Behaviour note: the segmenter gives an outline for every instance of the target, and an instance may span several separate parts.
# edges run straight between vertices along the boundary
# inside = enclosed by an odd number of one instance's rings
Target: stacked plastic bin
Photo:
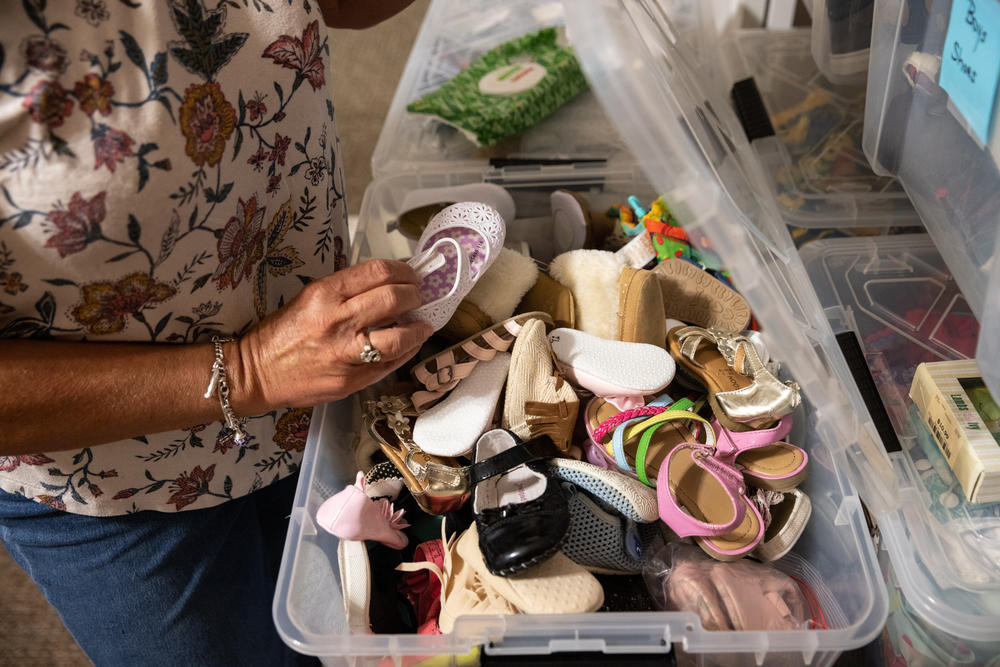
[[[862,150],[865,91],[864,83],[848,85],[834,83],[822,73],[810,54],[811,30],[803,28],[788,30],[739,29],[727,35],[719,62],[708,65],[725,74],[721,84],[726,90],[738,82],[752,78],[770,122],[771,128],[748,128],[751,146],[756,152],[782,217],[789,225],[806,228],[863,228],[920,225],[920,220],[897,180],[873,172]]]
[[[840,84],[864,84],[868,67],[874,0],[813,0],[811,4],[812,28],[811,50],[818,67],[830,80]]]
[[[975,350],[951,348],[947,356],[975,356],[992,395],[1000,397],[1000,340],[995,333],[1000,322],[1000,272],[996,265],[1000,207],[1000,133],[993,98],[982,94],[971,109],[962,102],[962,89],[951,88],[942,66],[954,65],[964,45],[963,31],[981,21],[983,26],[994,25],[976,10],[987,11],[989,3],[938,1],[878,0],[875,7],[863,148],[876,172],[897,177],[919,213],[934,244],[968,304],[956,304],[959,319],[978,319],[981,333]],[[910,664],[998,664],[1000,651],[1000,503],[968,504],[929,434],[911,407],[910,418],[913,448],[896,456],[897,477],[907,500],[899,511],[879,524],[891,569],[886,568],[893,607],[886,630],[889,650]],[[984,82],[996,87],[995,77]]]
[[[737,77],[753,76],[771,114],[796,105],[788,90],[807,97],[814,82],[827,90],[836,121],[829,136],[842,132],[856,141],[841,156],[859,163],[855,93],[809,70],[809,40],[796,31],[770,37],[738,32],[733,59],[724,68],[705,4],[691,0],[514,0],[510,2],[434,0],[414,47],[372,161],[376,179],[366,192],[351,260],[410,255],[414,244],[395,229],[403,197],[411,189],[487,181],[505,186],[515,198],[519,216],[533,223],[511,225],[507,240],[528,242],[544,259],[548,194],[559,187],[581,192],[598,209],[633,194],[647,200],[661,193],[694,241],[720,257],[762,324],[766,343],[803,389],[804,402],[789,440],[808,448],[813,464],[805,489],[813,501],[813,519],[792,554],[779,563],[818,593],[829,628],[776,632],[706,632],[694,614],[679,612],[463,618],[449,636],[374,635],[346,625],[335,537],[317,529],[314,514],[322,500],[354,479],[352,451],[359,427],[357,406],[347,401],[318,408],[309,436],[274,608],[277,627],[290,646],[334,664],[377,664],[382,657],[467,653],[478,644],[495,654],[542,654],[561,651],[681,652],[694,664],[830,665],[842,651],[865,645],[882,632],[890,605],[886,579],[916,613],[961,637],[1000,625],[987,609],[992,598],[966,589],[989,587],[999,567],[975,568],[989,553],[975,548],[1000,534],[990,518],[946,495],[953,490],[906,403],[904,365],[913,361],[969,356],[972,344],[942,333],[971,316],[959,292],[968,290],[955,267],[953,280],[927,235],[898,242],[886,238],[826,240],[806,246],[802,261],[787,226],[899,225],[916,221],[905,199],[890,181],[877,175],[838,183],[827,171],[803,169],[814,148],[805,142],[797,153],[781,132],[748,140],[727,93]],[[477,149],[455,131],[404,111],[406,104],[438,86],[484,51],[515,36],[564,22],[592,88],[535,128],[493,149]],[[874,369],[901,451],[889,452],[850,369],[835,333],[856,331]],[[888,558],[877,559],[861,504],[862,498],[878,523]],[[906,343],[918,351],[901,362],[893,356]],[[937,290],[931,302],[923,295],[930,286]],[[928,217],[907,185],[925,222]]]
[[[713,38],[699,38],[705,8],[698,2],[526,1],[502,3],[436,0],[431,7],[400,85],[373,161],[377,177],[366,193],[352,259],[410,254],[413,242],[394,229],[404,194],[411,189],[486,180],[509,188],[524,219],[545,217],[551,190],[566,187],[583,193],[597,209],[633,194],[647,200],[661,193],[694,238],[709,238],[767,329],[769,347],[783,351],[784,370],[802,385],[806,399],[791,438],[809,449],[814,465],[805,489],[813,501],[813,518],[794,551],[780,565],[810,586],[821,602],[828,628],[775,632],[707,632],[693,613],[674,612],[548,616],[469,617],[460,620],[450,635],[375,636],[347,626],[341,599],[336,538],[317,529],[313,516],[321,501],[354,478],[355,468],[350,451],[358,428],[356,407],[344,402],[319,409],[309,437],[275,604],[276,624],[289,645],[331,663],[376,664],[382,656],[465,654],[477,644],[496,654],[535,654],[578,650],[639,653],[680,651],[694,664],[830,665],[842,651],[865,645],[880,633],[887,611],[887,595],[858,495],[849,478],[866,451],[877,457],[879,449],[866,426],[861,400],[837,368],[838,351],[825,316],[808,281],[771,190],[718,81],[699,64],[717,56]],[[451,130],[403,112],[406,104],[459,71],[470,59],[509,38],[564,21],[593,89],[502,149],[504,159],[475,148]],[[526,240],[545,253],[537,222],[508,228],[508,241]],[[867,470],[890,465],[884,459],[857,467]],[[564,160],[563,164],[538,165],[539,158]]]
[[[876,6],[864,139],[864,150],[876,172],[898,177],[986,331],[995,332],[1000,319],[1000,272],[995,261],[1000,214],[1000,133],[997,129],[1000,105],[994,105],[985,130],[973,128],[939,82],[943,59],[954,56],[954,41],[946,43],[952,8],[951,1],[882,0]],[[1000,360],[1000,336],[982,336],[976,358],[988,360]],[[993,395],[1000,395],[1000,370],[995,363],[981,365]],[[982,98],[983,106],[992,101]]]

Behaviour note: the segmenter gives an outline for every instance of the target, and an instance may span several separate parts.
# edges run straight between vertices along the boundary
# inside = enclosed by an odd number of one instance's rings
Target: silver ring
[[[360,354],[361,361],[365,363],[376,363],[381,361],[381,352],[373,346],[367,332],[363,333],[365,342],[363,348]]]

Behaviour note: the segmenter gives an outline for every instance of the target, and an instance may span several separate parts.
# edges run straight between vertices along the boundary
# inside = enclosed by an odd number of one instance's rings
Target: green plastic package
[[[571,47],[561,44],[560,34],[554,27],[511,40],[492,49],[438,89],[411,103],[407,108],[410,112],[430,115],[447,124],[455,127],[478,145],[489,146],[508,136],[519,133],[541,121],[589,87]]]

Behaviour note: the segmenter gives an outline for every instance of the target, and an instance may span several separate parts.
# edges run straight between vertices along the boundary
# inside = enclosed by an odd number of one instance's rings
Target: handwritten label
[[[1000,0],[953,0],[951,13],[942,60],[940,86],[947,91],[952,101],[984,144],[988,142],[988,137],[1000,74]]]

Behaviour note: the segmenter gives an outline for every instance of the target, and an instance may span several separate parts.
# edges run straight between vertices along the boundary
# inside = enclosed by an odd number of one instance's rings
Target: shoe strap
[[[622,411],[600,423],[594,430],[592,438],[595,442],[599,443],[603,441],[609,431],[611,431],[625,422],[636,418],[652,416],[660,413],[666,410],[668,406],[648,404],[642,407]]]
[[[624,438],[625,428],[630,424],[636,423],[646,418],[646,416],[642,415],[630,419],[626,419],[615,427],[612,433],[612,442],[605,448],[609,455],[613,456],[616,463],[621,470],[634,473],[625,456],[624,443]],[[674,403],[673,399],[667,394],[662,394],[645,406],[647,408],[662,408],[666,409]],[[594,440],[599,444],[599,441]]]
[[[679,406],[668,411],[652,417],[632,428],[633,434],[641,428],[641,435],[636,451],[636,473],[641,481],[648,486],[655,487],[655,483],[650,481],[646,473],[646,458],[654,436],[657,430],[662,426],[672,421],[688,421],[703,422],[706,433],[711,433],[711,427],[708,421],[696,414],[687,412],[684,408]],[[711,447],[714,452],[715,438],[713,433],[710,437],[711,443],[706,442],[705,446]],[[681,400],[686,401],[690,405],[690,401],[686,399]],[[693,435],[697,438],[697,432]]]
[[[414,392],[411,401],[418,412],[422,412],[425,408],[441,398],[457,386],[459,382],[469,376],[479,362],[492,360],[498,352],[503,352],[509,350],[520,330],[520,326],[512,320],[503,324],[499,332],[496,325],[478,335],[474,339],[461,344],[459,348],[468,355],[469,359],[458,363],[453,349],[449,349],[417,366],[413,370],[413,377],[427,389]],[[429,365],[433,360],[436,371],[429,371]],[[477,342],[480,338],[486,343],[485,347]]]
[[[532,462],[540,459],[560,457],[561,453],[548,435],[541,435],[507,449],[487,459],[474,463],[470,468],[470,479],[472,484],[477,484],[482,481],[502,474],[522,464]]]
[[[720,354],[731,368],[740,373],[750,375],[750,369],[746,368],[748,361],[753,369],[755,359],[762,370],[763,366],[752,343],[740,333],[728,332],[713,328],[706,328],[694,326],[685,326],[676,333],[680,346],[681,354],[696,364],[695,356],[702,343],[707,341],[715,346]],[[742,363],[737,364],[737,356]],[[751,348],[748,353],[745,348]],[[739,354],[742,347],[743,353]]]
[[[425,560],[420,562],[402,562],[394,568],[398,571],[409,572],[429,571],[440,580],[440,603],[444,608],[448,577],[453,568],[452,563],[457,540],[457,533],[448,538],[446,531],[446,521],[440,521],[442,534],[441,541],[443,552],[443,567],[439,567],[436,563]]]
[[[742,452],[771,445],[783,439],[790,431],[793,424],[793,419],[791,415],[786,415],[780,419],[776,425],[768,429],[761,429],[743,432],[734,432],[721,425],[716,418],[712,417],[711,426],[717,436],[717,441],[715,457],[728,464],[734,465],[737,458]]]
[[[706,446],[694,443],[681,443],[672,449],[663,462],[657,476],[657,502],[660,518],[680,537],[712,537],[725,535],[730,532],[743,521],[745,514],[751,507],[746,497],[741,474],[736,469],[730,469],[731,474],[721,474],[725,467],[711,456],[710,450]],[[670,466],[674,456],[691,456],[694,464],[704,469],[722,485],[732,504],[733,518],[725,524],[710,524],[695,518],[681,506],[677,497],[670,484],[669,475]]]
[[[625,451],[625,442],[631,439],[635,432],[629,434],[626,429],[630,427],[644,423],[647,419],[651,419],[667,412],[688,412],[693,406],[692,401],[686,397],[671,403],[667,397],[669,407],[665,410],[661,410],[649,417],[642,416],[622,422],[614,431],[609,453],[613,455],[617,464],[621,469],[637,475],[641,481],[648,486],[656,486],[649,482],[644,470],[645,464],[645,449],[640,453],[637,449],[636,458],[637,468],[633,469],[628,463]],[[655,406],[657,400],[649,404]]]

